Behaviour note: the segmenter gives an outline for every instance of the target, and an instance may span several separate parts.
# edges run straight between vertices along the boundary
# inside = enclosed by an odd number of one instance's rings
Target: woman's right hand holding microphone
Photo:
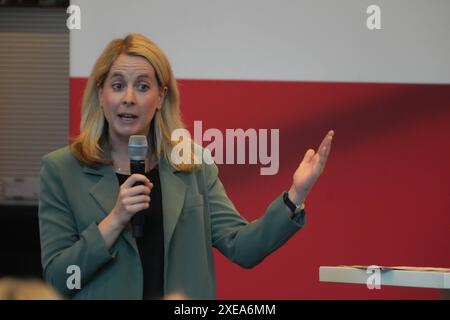
[[[146,176],[139,174],[132,174],[120,187],[119,192],[115,206],[105,219],[98,225],[99,229],[108,249],[110,249],[119,236],[122,231],[130,221],[133,216],[138,212],[148,208],[151,200],[150,193],[153,185]],[[135,183],[141,183],[138,185]]]

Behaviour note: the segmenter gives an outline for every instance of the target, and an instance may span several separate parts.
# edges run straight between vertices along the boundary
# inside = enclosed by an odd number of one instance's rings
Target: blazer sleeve
[[[218,168],[214,163],[210,165],[205,165],[205,176],[211,223],[211,232],[213,245],[230,260],[245,268],[250,268],[258,264],[268,255],[280,247],[299,230],[304,226],[306,220],[304,210],[293,218],[289,217],[290,210],[283,201],[281,194],[270,204],[261,218],[250,222],[240,215],[228,197],[223,185],[218,176]]]
[[[64,190],[64,185],[56,163],[47,156],[42,159],[40,175],[39,222],[41,247],[41,257],[44,275],[44,279],[61,293],[66,296],[73,296],[78,290],[68,288],[69,278],[72,274],[68,266],[79,266],[81,290],[102,266],[115,257],[115,253],[110,253],[100,233],[95,221],[83,231],[77,230],[76,219],[70,207],[67,195]]]

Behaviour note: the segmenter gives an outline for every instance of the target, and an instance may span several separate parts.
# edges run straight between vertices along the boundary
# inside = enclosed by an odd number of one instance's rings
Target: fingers
[[[121,193],[122,197],[130,197],[143,194],[145,195],[149,195],[151,191],[151,188],[145,185],[139,185],[129,188],[127,188],[122,185],[121,189]]]
[[[153,187],[153,185],[146,176],[139,174],[133,174],[122,184],[121,189],[124,197],[125,196],[132,196],[140,194],[150,194],[150,192]],[[138,185],[134,184],[138,183]]]
[[[330,130],[322,141],[318,149],[318,153],[322,156],[326,156],[329,151],[331,147],[331,142],[334,135],[334,131],[332,130]]]
[[[135,213],[143,210],[149,207],[149,203],[138,203],[140,204],[136,204],[127,206],[127,210],[130,212]]]
[[[334,131],[330,130],[323,140],[315,157],[313,160],[313,164],[315,165],[319,164],[321,171],[324,168],[330,152],[331,148],[332,139],[334,135]]]
[[[330,130],[324,138],[321,143],[318,149],[317,153],[313,154],[313,155],[311,159],[311,163],[313,166],[320,165],[322,168],[325,164],[331,149],[331,145],[332,139],[334,135],[334,131]]]
[[[138,206],[142,210],[148,208],[150,200],[149,196],[153,185],[144,175],[138,174],[133,174],[123,183],[120,189],[120,196],[122,205],[127,211],[136,212],[135,210]],[[145,183],[143,184],[134,185],[137,183]]]
[[[331,148],[332,137],[334,136],[334,131],[330,130],[322,141],[318,149],[318,150],[317,154],[313,149],[310,149],[306,152],[302,162],[300,163],[310,163],[314,165],[315,165],[320,162],[324,164],[330,152]]]
[[[125,199],[124,200],[123,202],[124,206],[129,206],[142,203],[146,203],[149,204],[151,200],[151,198],[147,195],[141,195],[139,196],[129,197]]]
[[[145,176],[141,174],[132,174],[122,185],[126,188],[130,188],[134,185],[139,182],[143,183],[150,188],[154,187],[153,186],[153,185],[146,176]]]
[[[149,195],[153,184],[144,176],[136,174],[131,176],[124,182],[120,188],[119,202],[122,209],[129,214],[132,214],[148,208],[150,203],[151,199]],[[136,185],[131,187],[127,187],[137,182],[146,184]]]
[[[309,163],[311,162],[315,154],[315,151],[313,149],[309,149],[305,154],[304,158],[303,158],[302,162]]]

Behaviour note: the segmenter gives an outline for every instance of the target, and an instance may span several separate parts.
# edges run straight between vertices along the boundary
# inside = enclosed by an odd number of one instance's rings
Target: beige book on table
[[[362,269],[366,270],[370,267],[378,267],[383,271],[395,270],[412,271],[421,271],[440,272],[449,272],[450,274],[450,268],[434,267],[422,267],[400,266],[378,266],[374,265],[370,266],[356,265],[342,265],[338,267],[344,267]]]

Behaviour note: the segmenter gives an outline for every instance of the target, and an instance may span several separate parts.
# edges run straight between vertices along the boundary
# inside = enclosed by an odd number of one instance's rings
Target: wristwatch
[[[288,192],[284,192],[283,197],[284,202],[289,209],[295,214],[299,213],[300,212],[305,208],[304,203],[302,203],[298,205],[294,203],[290,200],[288,196]]]

